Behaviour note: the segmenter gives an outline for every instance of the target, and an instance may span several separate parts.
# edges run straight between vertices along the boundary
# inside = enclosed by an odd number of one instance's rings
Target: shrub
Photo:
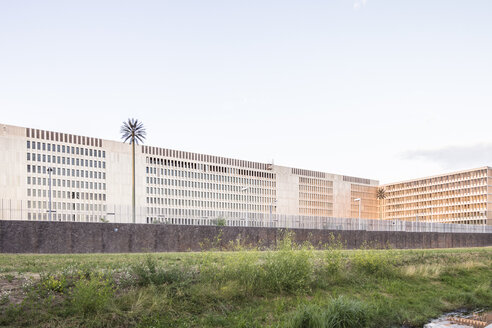
[[[264,265],[263,263],[265,285],[264,287],[274,292],[286,292],[291,293],[300,292],[308,290],[313,279],[314,271],[314,267],[312,261],[313,255],[312,250],[309,246],[297,247],[293,244],[291,234],[286,234],[283,239],[279,242],[278,250],[269,252],[266,256]]]
[[[368,320],[366,306],[362,302],[348,299],[341,296],[331,300],[324,314],[325,328],[353,328],[366,327]]]
[[[226,219],[224,218],[219,217],[219,218],[214,219],[214,221],[213,221],[216,226],[226,226]]]
[[[159,267],[155,258],[149,255],[146,258],[144,262],[136,265],[132,267],[132,272],[135,276],[137,285],[142,286],[146,286],[150,284],[159,285],[181,281],[184,279],[184,275],[182,271],[175,267],[165,270],[163,268]]]
[[[8,274],[4,275],[4,278],[10,283],[12,283],[15,277],[15,276],[11,274]]]
[[[368,322],[367,309],[363,303],[355,300],[350,300],[344,297],[337,297],[339,298],[332,299],[326,307],[322,307],[315,305],[302,305],[296,310],[290,320],[288,321],[287,326],[293,328],[359,328],[366,327]]]
[[[324,267],[327,273],[332,275],[339,273],[342,268],[343,264],[343,256],[341,251],[343,248],[343,244],[340,239],[340,235],[338,239],[331,233],[330,236],[330,241],[326,246],[324,261]]]
[[[260,294],[263,290],[263,282],[265,274],[262,266],[258,261],[258,252],[240,252],[226,262],[222,270],[224,276],[224,280],[237,281],[242,291],[249,295],[254,294]]]
[[[492,281],[488,284],[483,284],[476,287],[478,288],[475,288],[474,293],[475,297],[479,299],[490,300],[492,300]]]
[[[279,243],[278,249],[260,255],[258,251],[239,252],[231,256],[224,257],[221,264],[213,253],[203,255],[200,270],[200,279],[215,284],[219,288],[223,285],[235,282],[244,293],[260,295],[266,292],[279,292],[294,293],[307,291],[312,283],[314,275],[313,254],[312,249],[307,246],[299,247],[293,244],[290,235],[286,235]]]
[[[325,326],[324,318],[324,314],[320,307],[313,305],[303,305],[297,309],[290,320],[288,322],[286,326],[292,328],[324,328]]]
[[[374,275],[378,277],[386,277],[394,275],[394,268],[392,256],[393,256],[393,252],[386,250],[362,250],[355,252],[352,261],[353,265],[357,272]]]
[[[66,278],[63,274],[58,277],[50,274],[49,275],[43,276],[41,277],[40,284],[40,288],[41,288],[40,292],[48,292],[48,293],[52,292],[56,292],[63,293],[67,287],[68,286]]]
[[[70,303],[73,310],[77,313],[87,314],[90,313],[96,313],[102,311],[106,306],[113,294],[112,286],[109,280],[101,278],[102,276],[93,274],[89,279],[81,279],[76,281],[70,293]]]

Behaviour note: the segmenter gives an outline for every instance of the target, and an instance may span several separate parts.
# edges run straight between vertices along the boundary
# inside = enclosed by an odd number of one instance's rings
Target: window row
[[[78,203],[56,202],[52,202],[52,213],[58,210],[61,211],[105,211],[105,206],[107,205],[102,204],[82,203]],[[28,200],[27,203],[27,209],[33,209],[48,210],[49,213],[49,201],[32,201]]]
[[[483,194],[487,193],[487,186],[480,186],[482,187],[477,187],[462,189],[449,190],[441,191],[437,191],[430,193],[419,194],[412,192],[397,192],[388,194],[386,200],[388,202],[392,202],[396,203],[404,201],[409,197],[422,196],[422,199],[441,198],[460,197],[465,195],[474,194]]]
[[[271,170],[272,166],[271,164],[267,164],[220,157],[216,156],[193,153],[182,151],[159,148],[156,147],[142,146],[142,153],[161,156],[186,159],[188,160],[212,163],[217,164],[227,165],[235,167],[242,167],[259,170]],[[193,164],[197,165],[199,163],[193,163],[189,162],[152,157],[147,157],[147,161],[153,164],[166,165],[169,161],[173,165],[182,167],[186,166],[193,167]],[[265,172],[259,172],[267,177],[274,178],[274,174]]]
[[[250,195],[250,194],[257,195],[275,195],[275,190],[271,189],[251,188],[247,188],[239,186],[219,184],[207,183],[190,181],[172,180],[164,180],[164,186],[168,186],[199,189],[208,190],[215,190],[233,193],[243,194]],[[165,188],[155,187],[146,187],[146,192],[150,194],[161,194]]]
[[[50,151],[69,154],[94,157],[105,158],[106,154],[104,150],[94,149],[79,147],[69,146],[57,144],[53,144],[41,142],[37,142],[28,140],[27,143],[27,149],[30,149],[44,151]]]
[[[227,210],[250,211],[260,213],[269,213],[270,209],[270,205],[257,205],[253,204],[231,203],[224,202],[202,201],[187,200],[173,199],[165,199],[163,204],[152,203],[156,200],[148,200],[150,205],[157,205],[180,207],[198,208],[202,209],[207,208],[217,210]],[[275,213],[275,206],[272,207],[272,212]]]
[[[300,208],[299,210],[299,214],[302,215],[322,216],[332,217],[333,215],[333,210],[326,209],[322,209],[304,208]]]
[[[307,193],[299,192],[299,199],[306,200],[321,200],[333,202],[333,194],[319,194]]]
[[[60,156],[40,154],[31,153],[27,153],[27,161],[34,161],[46,163],[60,164],[64,165],[81,166],[99,168],[106,169],[106,162],[102,161],[74,158]]]
[[[85,181],[74,180],[56,179],[52,179],[52,183],[53,187],[63,187],[85,189],[89,189],[106,190],[106,183],[91,182]],[[48,178],[34,177],[27,177],[27,185],[41,185],[46,186]]]
[[[59,168],[53,168],[52,175],[67,176],[86,178],[101,179],[106,179],[106,172],[93,171],[74,169],[67,169],[57,167]],[[27,173],[47,174],[49,167],[43,166],[29,165],[28,163],[27,168]]]
[[[299,184],[302,185],[319,186],[324,187],[328,187],[332,188],[333,186],[333,181],[328,180],[320,179],[309,178],[299,177]]]
[[[333,192],[333,188],[318,187],[316,186],[299,185],[299,191],[301,192],[305,192],[323,194],[332,194]]]
[[[239,195],[235,195],[215,193],[210,193],[204,192],[196,194],[186,195],[184,193],[180,193],[179,190],[171,190],[170,194],[165,198],[157,197],[147,197],[147,202],[150,203],[156,202],[156,204],[167,204],[165,200],[176,197],[188,198],[183,200],[202,201],[195,198],[214,200],[231,201],[238,202],[242,202],[250,204],[252,203],[255,204],[271,204],[274,199],[266,197],[257,197],[253,196],[247,197]],[[191,199],[192,196],[196,199]]]
[[[415,188],[423,186],[434,185],[440,185],[447,184],[451,182],[478,179],[482,178],[487,177],[487,171],[485,168],[484,170],[474,171],[472,172],[460,173],[438,177],[431,178],[420,180],[413,181],[391,185],[387,186],[386,189],[390,191],[395,190],[410,188]]]
[[[299,200],[299,205],[300,207],[304,207],[315,208],[313,207],[320,208],[333,208],[333,204],[332,202],[320,201],[313,201]]]
[[[101,214],[97,215],[91,214],[82,214],[52,213],[52,220],[55,221],[91,222],[99,222],[106,217]],[[27,212],[27,220],[41,220],[45,221],[50,219],[48,213]]]
[[[52,198],[57,198],[79,200],[93,200],[106,201],[106,194],[102,193],[98,193],[78,192],[70,191],[52,190]],[[27,197],[42,197],[44,198],[49,197],[49,190],[43,189],[35,189],[27,188]]]
[[[268,181],[257,179],[229,176],[196,172],[168,169],[146,167],[146,173],[149,174],[157,175],[157,177],[148,176],[147,183],[159,183],[161,175],[165,176],[186,178],[190,179],[207,180],[228,183],[242,184],[247,185],[261,185],[271,187],[275,187],[275,181]]]

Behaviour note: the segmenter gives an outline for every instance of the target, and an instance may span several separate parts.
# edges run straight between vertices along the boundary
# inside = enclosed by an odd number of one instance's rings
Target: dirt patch
[[[25,289],[27,288],[35,282],[40,280],[40,275],[33,273],[26,273],[24,274],[14,274],[4,275],[0,276],[0,291],[2,299],[6,304],[20,304],[26,296]],[[8,297],[8,301],[4,300]]]

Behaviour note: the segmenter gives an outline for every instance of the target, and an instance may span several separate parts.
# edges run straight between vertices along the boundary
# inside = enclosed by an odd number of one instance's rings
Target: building
[[[137,222],[144,223],[193,217],[208,218],[223,216],[230,218],[246,219],[271,213],[317,217],[358,217],[359,205],[353,199],[361,198],[361,218],[378,218],[376,195],[378,181],[347,176],[280,166],[143,145],[136,147],[136,202]],[[0,159],[0,217],[10,219],[47,220],[78,221],[121,220],[131,220],[132,177],[131,172],[131,147],[121,142],[49,131],[0,124],[0,147],[2,155]]]
[[[382,202],[382,215],[385,220],[403,220],[471,224],[487,224],[492,225],[492,167],[482,167],[475,169],[456,172],[429,177],[382,185],[386,192],[386,197]]]
[[[195,218],[261,219],[270,214],[310,217],[358,218],[361,205],[361,219],[401,220],[477,224],[492,224],[492,169],[488,167],[378,186],[378,181],[348,176],[195,153],[138,144],[136,148],[136,222],[145,223],[180,220]],[[131,147],[121,142],[63,133],[0,124],[0,218],[9,219],[50,220],[75,221],[107,221],[132,222],[131,198],[132,192]],[[382,200],[377,199],[378,188],[385,188],[386,198]]]

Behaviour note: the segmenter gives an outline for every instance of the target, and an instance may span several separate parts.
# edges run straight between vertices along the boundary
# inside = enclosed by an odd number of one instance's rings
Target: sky
[[[119,128],[124,120],[135,117],[146,125],[149,145],[334,173],[374,179],[387,183],[465,169],[492,165],[492,0],[424,0],[405,1],[385,0],[262,0],[56,1],[0,0],[0,123],[120,140]]]

